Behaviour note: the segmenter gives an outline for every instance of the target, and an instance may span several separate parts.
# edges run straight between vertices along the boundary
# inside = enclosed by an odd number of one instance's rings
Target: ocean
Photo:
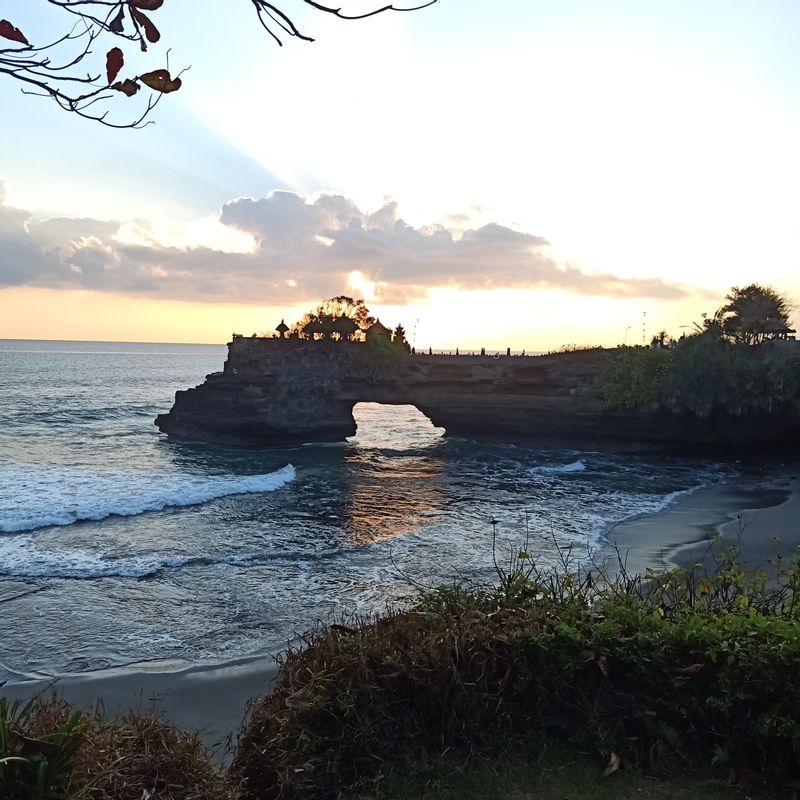
[[[147,663],[206,663],[277,651],[316,623],[379,611],[414,594],[421,587],[461,581],[480,583],[493,580],[492,521],[496,521],[499,561],[522,543],[544,565],[555,565],[566,551],[574,559],[601,557],[608,550],[607,533],[616,522],[664,510],[679,494],[720,479],[728,468],[712,463],[669,456],[619,455],[447,438],[412,406],[357,405],[358,434],[346,443],[257,450],[241,450],[170,441],[156,431],[153,418],[171,407],[176,390],[192,387],[223,366],[225,346],[0,340],[0,607],[4,628],[0,646],[0,681],[39,678]]]

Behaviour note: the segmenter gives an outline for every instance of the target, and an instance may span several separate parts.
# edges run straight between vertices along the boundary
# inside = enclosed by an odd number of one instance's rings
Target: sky
[[[315,42],[285,40],[281,48],[259,26],[247,0],[167,0],[152,16],[163,36],[145,55],[123,42],[128,74],[169,64],[174,73],[187,66],[181,90],[164,98],[143,130],[115,130],[69,115],[46,99],[22,94],[17,83],[0,74],[0,337],[225,343],[232,332],[270,332],[282,317],[289,323],[327,296],[360,295],[387,325],[403,322],[415,347],[550,350],[563,345],[636,344],[664,329],[676,337],[721,305],[731,285],[770,284],[800,301],[800,51],[796,46],[800,7],[796,0],[492,0],[441,0],[430,8],[346,23],[287,0],[281,6]],[[36,45],[66,31],[65,13],[41,0],[0,0],[0,19],[9,19]],[[108,107],[114,119],[128,121],[142,103],[121,96]],[[85,68],[103,72],[105,51],[119,42],[101,39]],[[343,7],[356,12],[378,4],[354,0]]]

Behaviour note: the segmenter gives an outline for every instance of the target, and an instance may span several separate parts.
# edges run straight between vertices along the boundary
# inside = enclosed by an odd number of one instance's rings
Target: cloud
[[[176,246],[174,233],[166,240],[158,240],[157,223],[135,220],[136,237],[131,235],[133,221],[60,218],[37,221],[29,212],[7,206],[4,185],[0,184],[0,287],[25,285],[55,288],[80,288],[172,299],[279,304],[317,299],[347,291],[349,276],[356,271],[375,287],[377,301],[398,303],[424,296],[429,288],[543,288],[614,297],[645,297],[667,300],[685,297],[690,291],[655,278],[631,279],[585,271],[575,266],[559,264],[548,255],[549,242],[542,237],[495,223],[469,228],[466,215],[451,215],[443,223],[414,228],[403,220],[393,200],[369,214],[343,195],[326,194],[311,198],[280,190],[260,199],[242,198],[226,203],[219,214],[218,233],[226,233],[215,246]],[[253,243],[244,252],[226,247],[225,240]]]

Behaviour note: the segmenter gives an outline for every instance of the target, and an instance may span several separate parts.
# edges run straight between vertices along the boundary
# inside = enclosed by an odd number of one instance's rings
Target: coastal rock
[[[601,389],[614,355],[614,350],[591,350],[539,356],[411,355],[387,342],[383,347],[359,342],[260,338],[235,336],[222,372],[209,375],[201,386],[177,393],[172,411],[158,416],[155,423],[161,431],[177,438],[226,444],[255,446],[340,441],[356,433],[352,409],[359,402],[413,405],[450,435],[537,440],[550,444],[626,448],[660,448],[678,445],[760,446],[800,442],[800,421],[787,417],[739,418],[721,414],[704,419],[655,410],[609,411],[601,399]]]

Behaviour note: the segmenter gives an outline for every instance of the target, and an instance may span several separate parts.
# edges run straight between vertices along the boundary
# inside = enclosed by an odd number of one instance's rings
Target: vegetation
[[[733,288],[727,297],[729,302],[703,323],[695,334],[681,339],[673,349],[663,349],[668,336],[663,330],[654,340],[650,348],[630,347],[620,348],[612,364],[601,395],[609,407],[618,409],[659,408],[678,414],[689,413],[704,419],[717,412],[733,415],[800,413],[800,348],[783,346],[772,338],[785,335],[788,323],[788,301],[773,289],[752,284],[744,289]]]
[[[363,339],[363,331],[377,321],[371,314],[363,299],[356,299],[342,295],[324,300],[319,306],[307,312],[303,317],[290,327],[289,336],[298,336],[303,334],[304,328],[310,324],[317,327],[317,334],[322,338],[337,338],[336,325],[336,320],[343,316],[354,321],[361,330],[355,334],[359,339]]]
[[[101,63],[90,63],[102,40],[116,40],[120,44],[131,43],[143,52],[163,38],[151,15],[163,6],[165,0],[39,0],[38,6],[43,11],[49,6],[62,10],[69,21],[62,36],[47,42],[31,42],[26,34],[9,20],[0,19],[0,75],[20,82],[23,92],[49,97],[65,110],[112,127],[140,127],[162,96],[179,90],[182,84],[180,75],[172,76],[168,64],[158,68],[120,78],[125,67],[125,56],[119,45],[109,49]],[[278,45],[282,44],[281,37],[286,36],[312,42],[313,38],[300,31],[284,8],[288,3],[250,0],[260,25]],[[319,12],[347,20],[362,19],[389,11],[412,11],[431,5],[437,0],[427,0],[411,7],[396,7],[390,4],[360,13],[348,14],[340,8],[311,0],[301,1]],[[145,106],[125,122],[115,123],[108,117],[115,98],[133,98],[143,89],[150,92]]]
[[[649,348],[627,347],[620,349],[612,363],[602,390],[603,399],[609,407],[620,409],[646,408],[658,404],[666,376],[672,371],[674,364],[673,353],[664,350]]]
[[[511,752],[494,753],[491,758],[476,758],[462,768],[456,768],[445,760],[389,775],[376,793],[354,795],[360,800],[419,800],[586,800],[710,800],[773,800],[794,798],[791,791],[782,792],[774,787],[760,793],[752,787],[732,786],[727,781],[713,780],[708,774],[690,772],[664,779],[633,769],[617,772],[609,779],[602,779],[597,757],[589,753],[555,747],[545,740],[534,740]]]
[[[174,800],[234,800],[239,796],[235,785],[213,768],[196,735],[180,732],[153,713],[129,715],[107,723],[99,712],[87,713],[70,709],[68,705],[54,697],[50,699],[38,698],[26,704],[10,703],[0,697],[0,799],[5,800],[148,800],[152,798],[170,798]]]
[[[752,284],[743,288],[733,287],[726,297],[727,303],[716,312],[713,318],[704,320],[705,327],[735,342],[747,345],[759,344],[778,332],[788,329],[791,305],[787,297],[772,287]]]
[[[656,406],[675,413],[689,413],[705,419],[716,411],[739,416],[750,414],[797,413],[800,400],[800,348],[781,347],[779,342],[766,342],[757,348],[729,342],[710,331],[685,338],[674,350],[646,348],[620,348],[613,361],[602,390],[602,397],[610,408],[632,409]]]
[[[274,691],[254,708],[242,735],[232,773],[242,778],[246,797],[322,798],[350,788],[374,794],[376,784],[395,769],[447,755],[450,765],[462,764],[474,754],[533,739],[603,755],[611,771],[633,763],[650,772],[670,774],[692,768],[734,770],[740,779],[769,781],[773,786],[796,778],[800,741],[800,689],[792,679],[800,652],[800,621],[796,604],[797,562],[770,583],[765,574],[747,576],[729,559],[712,575],[699,569],[633,578],[626,575],[599,587],[597,574],[568,571],[541,576],[523,551],[493,589],[442,588],[424,595],[413,607],[366,624],[325,628],[310,634],[305,647],[286,653]]]
[[[377,326],[384,333],[370,338],[366,334],[367,330],[379,320],[372,316],[363,299],[356,299],[343,295],[327,299],[314,309],[308,312],[289,329],[289,337],[314,339],[366,341],[385,355],[393,358],[410,353],[411,347],[407,340],[404,327],[399,323],[393,331]]]
[[[541,572],[526,550],[516,550],[504,564],[496,560],[499,583],[490,587],[445,586],[425,593],[405,609],[377,618],[320,628],[308,634],[304,646],[285,652],[273,691],[253,707],[243,729],[232,767],[225,776],[215,772],[196,737],[181,733],[153,715],[130,715],[109,723],[98,714],[76,713],[55,699],[21,706],[0,701],[0,797],[4,800],[138,800],[147,799],[248,800],[275,798],[498,796],[541,800],[569,797],[571,788],[618,800],[640,793],[664,800],[708,800],[714,792],[693,793],[682,780],[687,774],[748,787],[747,796],[777,797],[800,781],[800,687],[795,680],[800,651],[800,553],[787,564],[777,558],[772,574],[743,572],[735,550],[719,556],[711,573],[702,567],[629,577],[622,566],[611,580],[602,567],[574,567],[566,558],[558,571]],[[600,777],[613,781],[613,790],[594,787]],[[657,790],[646,775],[668,779]]]

